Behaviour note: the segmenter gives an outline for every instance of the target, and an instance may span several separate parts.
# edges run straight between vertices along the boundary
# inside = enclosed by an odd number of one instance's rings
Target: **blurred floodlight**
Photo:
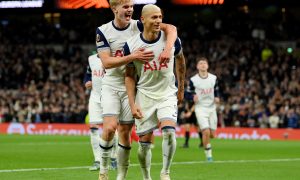
[[[157,1],[158,0],[134,0],[134,4],[155,4]]]
[[[20,1],[0,1],[0,8],[39,8],[43,6],[44,0],[26,0],[22,1],[18,0]]]

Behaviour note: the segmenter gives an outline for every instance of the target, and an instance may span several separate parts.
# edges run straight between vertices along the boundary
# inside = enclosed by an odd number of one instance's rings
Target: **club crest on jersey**
[[[124,55],[122,50],[117,50],[115,53],[115,57],[123,57]]]
[[[168,68],[168,67],[167,63],[163,63],[159,64],[161,63],[156,63],[156,61],[151,61],[153,62],[148,62],[144,63],[144,72],[149,71],[147,70],[155,71],[159,70],[158,71],[162,70],[162,68]]]

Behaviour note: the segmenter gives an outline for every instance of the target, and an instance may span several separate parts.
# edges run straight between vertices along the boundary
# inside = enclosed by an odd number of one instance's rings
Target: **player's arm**
[[[160,24],[161,28],[166,34],[167,39],[165,47],[162,53],[160,54],[159,59],[160,63],[168,63],[170,59],[171,55],[171,52],[174,44],[177,38],[177,28],[173,25],[162,23]]]
[[[139,119],[144,118],[140,109],[135,103],[136,84],[135,73],[136,75],[135,67],[133,62],[132,62],[128,64],[127,63],[125,74],[125,82],[126,90],[128,95],[129,103],[133,117]],[[123,48],[124,54],[125,56],[131,54],[130,48],[126,42]]]
[[[184,95],[184,84],[186,69],[185,58],[182,51],[175,57],[176,59],[176,72],[178,84],[178,91],[177,95],[178,99],[178,104],[179,104],[183,101]]]
[[[110,50],[98,51],[98,54],[102,61],[104,68],[107,69],[115,68],[120,66],[125,65],[135,60],[138,60],[143,62],[147,62],[152,59],[154,58],[154,56],[153,52],[149,51],[144,51],[146,50],[142,48],[138,50],[127,56],[119,57],[112,57],[111,54]]]
[[[88,64],[87,68],[84,78],[84,84],[87,89],[91,89],[92,87],[92,80],[91,77],[92,76],[91,72],[92,74],[90,66]]]
[[[102,63],[105,69],[108,69],[118,67],[129,63],[133,61],[134,60],[139,60],[143,62],[146,62],[154,58],[154,55],[152,51],[144,51],[146,50],[142,48],[126,56],[120,57],[112,57],[111,54],[110,46],[106,38],[99,28],[97,28],[96,33],[96,43],[98,55],[102,61]]]
[[[126,90],[128,95],[129,103],[133,117],[139,119],[143,118],[143,116],[141,110],[135,103],[136,89],[135,68],[132,62],[126,66],[125,78],[125,82]]]
[[[186,69],[185,57],[184,57],[179,38],[178,37],[175,43],[175,51],[176,69],[176,73],[178,85],[178,93],[177,91],[178,104],[179,104],[183,101],[184,95],[184,83],[185,79]]]
[[[220,99],[219,95],[220,97],[219,88],[218,82],[217,78],[215,83],[214,90],[214,98],[215,96],[214,100],[216,104],[219,104],[220,103]]]
[[[193,106],[187,111],[186,116],[188,118],[190,118],[195,109],[195,105],[193,103]]]

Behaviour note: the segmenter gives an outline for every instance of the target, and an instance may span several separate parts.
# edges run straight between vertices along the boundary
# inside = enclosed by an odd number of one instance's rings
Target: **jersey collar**
[[[112,25],[115,29],[119,31],[123,31],[127,29],[128,29],[129,25],[130,27],[131,21],[126,27],[122,28],[118,28],[114,23],[114,20],[112,20]]]
[[[203,77],[198,73],[198,76],[202,79],[207,79],[208,78],[208,74],[207,72],[207,76]]]
[[[142,41],[148,44],[154,44],[155,43],[160,39],[161,35],[161,30],[158,35],[157,39],[153,40],[154,41],[149,41],[145,39],[144,38],[142,34],[143,33],[140,33],[140,37]]]

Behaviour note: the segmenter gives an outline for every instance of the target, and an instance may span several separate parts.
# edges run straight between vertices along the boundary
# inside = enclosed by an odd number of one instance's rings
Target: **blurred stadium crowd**
[[[187,67],[187,86],[189,77],[196,73],[196,57],[201,56],[207,56],[210,62],[210,71],[218,76],[222,102],[218,108],[219,121],[221,126],[255,127],[267,127],[276,128],[281,127],[300,128],[300,61],[299,26],[294,25],[300,22],[293,18],[277,16],[265,20],[247,15],[238,13],[216,18],[208,23],[198,22],[196,14],[191,23],[182,21],[176,22],[169,19],[173,24],[177,25],[179,35],[182,41],[184,53],[186,57]],[[87,63],[87,58],[91,49],[85,48],[80,44],[88,44],[93,47],[96,22],[91,23],[87,17],[74,23],[66,21],[58,24],[39,18],[30,21],[26,20],[12,20],[7,23],[2,22],[0,32],[0,122],[32,122],[37,123],[41,122],[60,123],[83,123],[87,112],[87,106],[89,94],[82,83]],[[279,41],[290,42],[286,44],[278,44]],[[291,48],[286,49],[289,44],[293,44]]]

